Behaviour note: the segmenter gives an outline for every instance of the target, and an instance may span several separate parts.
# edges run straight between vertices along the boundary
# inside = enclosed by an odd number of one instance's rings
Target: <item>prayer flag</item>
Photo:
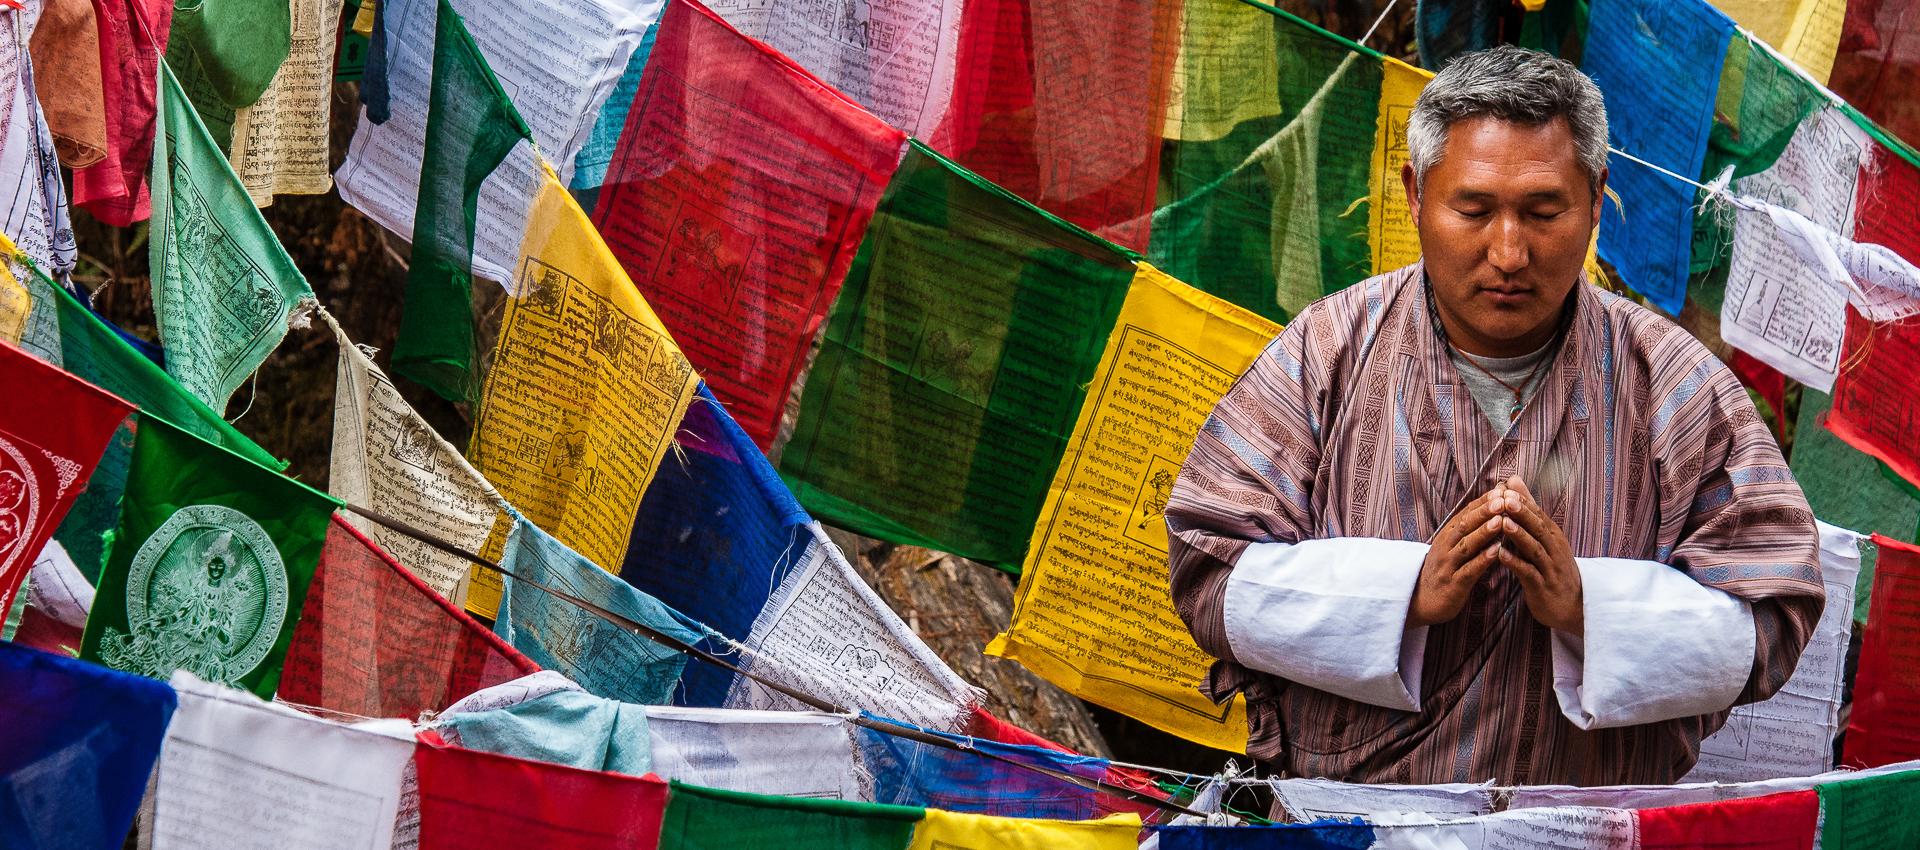
[[[950,847],[971,850],[1019,850],[1023,848],[1044,847],[1054,850],[1137,850],[1141,825],[1138,816],[1130,814],[1115,815],[1097,820],[1070,821],[1003,817],[928,809],[924,820],[915,829],[910,850],[945,850]]]
[[[870,800],[871,768],[858,760],[849,722],[842,716],[815,712],[781,711],[770,712],[674,707],[649,707],[647,711],[653,772],[662,777],[708,787],[763,794],[820,799]]]
[[[636,511],[698,384],[697,376],[644,298],[637,291],[575,201],[549,171],[536,200],[522,246],[515,298],[508,300],[469,451],[476,467],[530,520],[602,569],[615,570],[623,563]],[[491,617],[497,596],[497,579],[480,573],[468,601],[469,609]]]
[[[1833,67],[1849,5],[1847,0],[1712,0],[1713,5],[1728,15],[1755,37],[1779,50],[1821,85],[1826,84]]]
[[[171,67],[222,155],[230,148],[235,111],[253,104],[265,91],[289,54],[292,22],[290,3],[253,0],[201,0],[187,5],[176,5],[164,62]]]
[[[1820,521],[1820,573],[1827,593],[1822,614],[1787,683],[1767,700],[1735,706],[1723,726],[1701,742],[1698,760],[1682,781],[1741,781],[1817,774],[1832,767],[1843,699],[1844,673],[1852,633],[1855,583],[1860,571],[1861,535]]]
[[[1849,291],[1802,258],[1787,240],[1794,235],[1778,226],[1772,213],[1740,209],[1734,215],[1720,332],[1725,341],[1813,389],[1829,393],[1839,367]],[[1762,172],[1733,182],[1736,193],[1770,203],[1789,206],[1816,226],[1848,239],[1854,235],[1856,186],[1861,168],[1871,156],[1871,141],[1841,110],[1829,108],[1816,112],[1800,124],[1776,162]]]
[[[167,684],[8,643],[0,643],[0,724],[7,732],[0,736],[0,845],[19,848],[79,848],[113,850],[122,846],[143,795],[177,699]]]
[[[1801,392],[1790,465],[1816,517],[1839,526],[1870,534],[1876,533],[1897,539],[1910,539],[1920,527],[1920,501],[1883,471],[1882,465],[1871,456],[1854,449],[1822,426],[1831,405],[1831,397],[1808,388]],[[1877,547],[1863,547],[1852,620],[1866,622]]]
[[[337,513],[327,528],[324,546],[289,646],[277,696],[286,702],[367,717],[417,717],[422,711],[439,710],[472,693],[538,671],[538,666],[429,587]]]
[[[39,98],[55,143],[60,163],[74,170],[92,165],[106,155],[107,138],[100,47],[102,37],[93,3],[88,0],[45,0],[38,24],[32,28],[31,51]]]
[[[77,251],[66,207],[60,169],[53,138],[40,105],[27,43],[39,10],[38,4],[9,12],[0,22],[0,83],[0,106],[9,118],[0,130],[0,193],[0,231],[10,236],[17,248],[64,279],[76,263]],[[11,271],[17,276],[27,273],[17,267]]]
[[[704,788],[673,781],[659,844],[661,850],[729,850],[746,847],[779,847],[788,850],[900,850],[907,846],[925,812],[922,808],[840,801],[768,796]]]
[[[1812,850],[1820,811],[1820,794],[1807,790],[1756,797],[1640,810],[1634,812],[1638,835],[1637,850],[1693,850],[1712,847],[1736,847],[1753,850]]]
[[[1633,847],[1635,826],[1632,811],[1608,808],[1555,807],[1551,808],[1514,808],[1495,814],[1462,820],[1452,820],[1432,825],[1377,825],[1372,829],[1380,844],[1389,847],[1536,847],[1544,845],[1560,850],[1619,850]]]
[[[420,805],[420,850],[465,850],[482,846],[550,848],[554,850],[652,850],[658,845],[663,810],[667,807],[668,787],[661,779],[585,770],[438,745],[424,739],[414,759],[419,773]]]
[[[108,226],[125,227],[148,217],[150,209],[148,184],[150,159],[157,129],[160,54],[168,39],[174,6],[173,0],[96,0],[107,148],[102,159],[73,173],[74,201]]]
[[[1819,847],[1823,850],[1891,850],[1920,846],[1920,819],[1913,818],[1913,803],[1920,795],[1920,769],[1856,779],[1844,779],[1819,785],[1817,789],[1820,807]]]
[[[183,670],[170,679],[181,703],[168,729],[153,787],[152,848],[158,850],[216,847],[279,848],[324,847],[383,849],[392,845],[402,794],[402,782],[415,748],[405,721],[374,721],[363,729],[313,717],[236,690],[203,681]]]
[[[670,701],[686,661],[685,656],[601,618],[598,614],[528,583],[556,589],[691,645],[704,639],[703,630],[676,612],[591,563],[525,519],[516,517],[500,567],[525,582],[508,577],[500,599],[496,633],[544,668],[560,672],[596,695],[633,703],[660,704]]]
[[[1606,103],[1612,145],[1625,153],[1690,179],[1699,176],[1713,119],[1720,71],[1735,24],[1705,2],[1671,3],[1654,0],[1594,0],[1580,66],[1600,87]],[[1599,252],[1618,270],[1625,283],[1668,314],[1678,316],[1684,301],[1690,259],[1694,187],[1617,154],[1611,157],[1608,184],[1622,200],[1602,215]]]
[[[88,621],[81,657],[159,679],[183,668],[212,681],[271,696],[336,504],[331,498],[148,414],[139,417],[115,544],[100,581],[96,601]]]
[[[573,174],[567,185],[589,213],[597,207],[597,191],[605,180],[608,168],[615,154],[643,76],[666,4],[665,0],[642,4],[639,10],[644,24],[641,37],[609,94],[599,108],[587,137],[572,162]]]
[[[665,459],[637,514],[623,579],[682,613],[755,651],[746,665],[757,674],[840,704],[873,709],[942,729],[957,729],[977,694],[935,655],[857,575],[838,548],[799,506],[759,449],[704,388],[677,432],[682,450]],[[689,705],[797,709],[791,700],[709,664],[689,668],[678,700]]]
[[[1920,757],[1920,672],[1920,642],[1914,639],[1920,631],[1920,547],[1875,534],[1872,541],[1879,551],[1873,582],[1871,609],[1862,640],[1842,763],[1854,767],[1870,767]]]
[[[543,0],[525,5],[456,0],[451,5],[531,134],[532,145],[516,145],[493,171],[463,215],[474,220],[470,254],[450,255],[458,267],[516,290],[515,254],[528,221],[528,208],[540,188],[544,159],[555,164],[563,181],[647,28],[657,21],[662,0]],[[432,0],[388,0],[370,17],[368,2],[356,20],[378,25],[359,30],[372,35],[361,93],[365,108],[344,162],[334,175],[342,198],[391,231],[401,234],[427,234],[415,220],[421,187],[435,176],[423,167],[436,57],[437,3]],[[459,105],[468,112],[488,105],[477,100]],[[464,179],[457,174],[440,176],[451,182]],[[448,163],[457,170],[470,161]],[[510,132],[504,124],[491,130]]]
[[[1873,323],[1849,306],[1843,366],[1833,388],[1833,408],[1826,421],[1827,427],[1846,442],[1888,464],[1908,482],[1920,486],[1920,398],[1912,390],[1920,384],[1920,325],[1911,320],[1895,323]],[[1857,242],[1882,244],[1909,262],[1920,260],[1920,168],[1886,148],[1878,148],[1872,165],[1859,183],[1858,214],[1854,237]]]
[[[836,304],[802,399],[794,436],[785,447],[780,468],[803,504],[828,523],[882,539],[933,548],[1003,567],[1018,565],[1045,492],[1048,471],[1057,465],[1103,340],[1120,307],[1133,266],[1120,250],[1013,197],[916,142],[887,191]]]
[[[857,0],[833,0],[813,6],[719,2],[709,7],[738,31],[791,59],[886,123],[915,137],[926,138],[946,113],[953,95],[962,16],[968,7],[959,0],[918,0],[872,4]]]
[[[1153,833],[1158,837],[1160,850],[1367,850],[1375,845],[1375,828],[1361,823],[1346,824],[1316,823],[1257,826],[1165,826],[1156,828]]]
[[[1920,101],[1911,95],[1920,85],[1920,25],[1920,5],[1911,0],[1859,0],[1846,3],[1840,48],[1836,55],[1830,84],[1833,92],[1884,127],[1889,134],[1905,140],[1920,140]]]
[[[1088,780],[1105,781],[1110,767],[1108,760],[1033,746],[1013,745],[928,730],[921,730],[959,745],[962,749],[951,749],[864,727],[854,727],[863,762],[873,781],[874,801],[1012,818],[1092,819],[1116,811],[1132,811],[1134,802],[1032,769],[1039,768]]]
[[[229,154],[230,162],[256,206],[270,206],[275,194],[325,194],[332,186],[329,157],[329,122],[335,53],[343,0],[291,0],[289,53],[265,91],[252,104],[235,110]]]
[[[904,136],[797,66],[794,61],[744,37],[705,7],[687,0],[669,2],[622,136],[596,203],[593,222],[716,396],[726,402],[761,447],[771,446],[794,383],[889,178],[899,161]]]
[[[502,498],[468,461],[413,410],[371,358],[348,338],[331,315],[321,311],[339,346],[329,482],[330,492],[344,500],[413,526],[467,552],[480,552],[501,513]],[[375,522],[348,513],[345,520],[363,532],[436,593],[458,606],[465,605],[470,576],[477,569],[466,559]]]
[[[218,411],[285,337],[291,310],[314,299],[313,291],[263,218],[197,116],[169,66],[161,64],[160,121],[153,154],[152,219],[148,243],[154,308],[168,371],[187,390]]]
[[[519,142],[532,140],[532,133],[505,94],[449,0],[438,0],[431,93],[412,234],[413,250],[405,291],[402,323],[393,353],[394,369],[453,401],[470,401],[478,389],[477,346],[471,310],[472,259],[481,186]]]
[[[649,719],[643,706],[596,696],[581,690],[560,690],[509,706],[486,710],[443,714],[436,720],[432,731],[450,744],[467,749],[593,771],[603,771],[638,776],[648,773],[651,766]]]
[[[1408,213],[1398,167],[1407,160],[1405,129],[1408,112],[1429,74],[1383,57],[1285,13],[1247,7],[1234,0],[1194,0],[1182,6],[1186,22],[1177,95],[1168,111],[1164,182],[1167,201],[1155,210],[1150,260],[1173,276],[1274,320],[1283,320],[1313,301],[1373,274],[1401,266],[1418,257],[1418,244]]]
[[[1180,4],[1137,0],[1092,4],[1061,0],[971,0],[964,5],[952,106],[938,128],[917,127],[915,134],[968,169],[1068,221],[1137,251],[1146,248],[1160,166],[1161,128],[1175,61]]]
[[[1197,647],[1173,606],[1168,585],[1165,504],[1191,443],[1212,408],[1281,328],[1141,264],[1091,383],[1062,464],[1057,469],[1033,535],[1009,628],[985,648],[988,654],[1013,659],[1071,693],[1200,743],[1237,753],[1245,747],[1247,724],[1242,697],[1217,707],[1198,690],[1213,660]]]
[[[8,344],[0,343],[0,386],[7,387],[7,401],[0,409],[0,611],[10,610],[14,595],[57,527],[82,490],[116,430],[133,408],[128,403]]]
[[[25,602],[18,627],[12,638],[13,642],[69,657],[77,655],[82,639],[85,622],[95,594],[93,586],[79,570],[57,541],[49,541],[35,560],[26,585]]]

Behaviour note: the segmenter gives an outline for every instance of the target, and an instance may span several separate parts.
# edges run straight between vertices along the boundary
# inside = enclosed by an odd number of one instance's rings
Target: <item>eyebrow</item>
[[[1451,197],[1456,200],[1494,200],[1499,198],[1498,193],[1484,190],[1461,189],[1454,192]],[[1530,192],[1523,196],[1522,200],[1530,201],[1539,200],[1565,200],[1570,198],[1570,192],[1555,189]]]

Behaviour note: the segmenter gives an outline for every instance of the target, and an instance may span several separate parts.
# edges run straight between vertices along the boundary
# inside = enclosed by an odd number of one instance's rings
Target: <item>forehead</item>
[[[1445,193],[1464,191],[1505,195],[1556,192],[1582,196],[1589,177],[1581,165],[1573,132],[1564,118],[1557,117],[1540,125],[1519,124],[1487,116],[1477,116],[1451,124],[1441,156],[1426,176],[1427,190]]]

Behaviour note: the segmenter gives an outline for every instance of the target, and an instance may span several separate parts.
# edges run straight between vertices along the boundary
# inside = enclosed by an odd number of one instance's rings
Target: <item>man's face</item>
[[[1441,159],[1426,173],[1424,189],[1417,188],[1412,166],[1403,168],[1403,180],[1442,323],[1454,345],[1480,356],[1515,356],[1535,351],[1552,339],[1564,301],[1577,280],[1600,209],[1601,193],[1594,188],[1578,162],[1574,138],[1564,118],[1533,127],[1479,116],[1452,124]]]

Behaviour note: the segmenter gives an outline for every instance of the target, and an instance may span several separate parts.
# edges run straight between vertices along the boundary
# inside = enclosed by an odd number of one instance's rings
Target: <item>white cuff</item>
[[[1223,604],[1227,639],[1236,659],[1244,665],[1304,685],[1369,704],[1407,711],[1418,711],[1423,656],[1428,627],[1407,628],[1409,604],[1428,548],[1424,543],[1369,538],[1338,538],[1287,543],[1254,543],[1242,553],[1229,575]]]
[[[1726,710],[1737,698],[1750,677],[1757,640],[1750,602],[1701,584],[1681,571],[1659,562],[1614,558],[1576,558],[1583,590],[1584,637],[1553,631],[1554,689],[1564,715],[1582,730],[1636,725]]]

